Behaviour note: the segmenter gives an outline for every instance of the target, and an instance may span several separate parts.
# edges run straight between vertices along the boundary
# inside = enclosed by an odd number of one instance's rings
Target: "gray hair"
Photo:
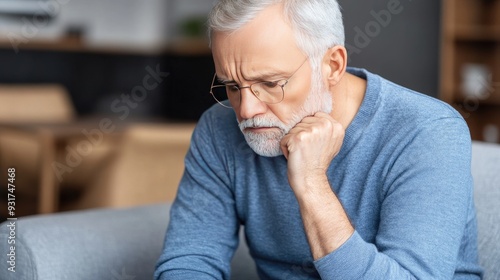
[[[345,37],[341,11],[337,0],[218,0],[209,15],[208,22],[208,34],[210,39],[211,34],[216,31],[223,32],[231,32],[236,31],[256,17],[259,12],[274,4],[283,3],[284,7],[283,13],[294,31],[297,45],[311,60],[311,65],[319,67],[319,63],[327,49],[337,45],[344,46]]]

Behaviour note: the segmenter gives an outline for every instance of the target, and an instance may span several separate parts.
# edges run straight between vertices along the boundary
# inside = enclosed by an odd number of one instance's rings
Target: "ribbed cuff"
[[[353,234],[343,245],[333,252],[315,261],[314,264],[322,279],[361,279],[373,261],[377,253],[377,249],[374,245],[364,241],[356,230]]]

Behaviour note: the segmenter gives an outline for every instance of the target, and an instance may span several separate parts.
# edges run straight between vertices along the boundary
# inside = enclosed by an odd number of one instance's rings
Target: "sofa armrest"
[[[484,268],[484,279],[500,279],[500,269],[499,265],[500,261],[500,145],[474,141],[472,147],[472,173],[474,180],[474,196],[477,215],[478,231],[478,239],[479,261],[480,265]]]
[[[162,241],[168,221],[168,205],[154,205],[127,209],[109,209],[89,210],[19,218],[16,222],[14,232],[8,228],[10,221],[3,223],[0,229],[0,246],[1,250],[0,261],[0,273],[6,275],[1,279],[119,279],[124,275],[132,275],[139,279],[151,279],[156,261],[162,249]],[[12,245],[7,244],[8,237],[15,233],[15,273],[7,273],[10,266],[7,255]]]
[[[7,227],[11,221],[7,221],[0,225],[0,278],[5,280],[14,279],[69,279],[73,280],[104,279],[120,280],[125,279],[152,279],[156,262],[163,248],[163,241],[169,216],[169,205],[164,204],[151,205],[121,209],[97,209],[27,217],[19,218],[15,223],[15,229]],[[257,279],[254,266],[243,241],[240,245],[233,259],[233,279]],[[10,246],[15,246],[15,272],[9,272],[9,258]],[[8,239],[12,234],[15,238],[15,245],[8,244]]]

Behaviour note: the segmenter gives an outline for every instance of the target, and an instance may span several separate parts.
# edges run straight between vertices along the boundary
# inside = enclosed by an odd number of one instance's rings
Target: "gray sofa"
[[[59,280],[57,279],[84,280],[92,279],[131,280],[152,279],[155,262],[161,251],[164,233],[168,222],[168,204],[160,204],[124,209],[99,209],[20,218],[16,222],[16,227],[13,232],[8,228],[9,220],[0,226],[0,279],[22,279]],[[500,145],[489,144],[474,142],[472,168],[475,184],[475,199],[478,217],[480,262],[485,269],[484,279],[500,279]],[[254,264],[250,257],[242,237],[240,244],[232,263],[232,279],[257,279]],[[8,242],[10,233],[15,235],[15,273],[7,270],[11,266],[8,262],[10,250]]]

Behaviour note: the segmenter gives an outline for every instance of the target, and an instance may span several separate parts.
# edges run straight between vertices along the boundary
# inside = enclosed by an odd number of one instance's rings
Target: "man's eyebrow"
[[[251,81],[273,81],[280,77],[286,76],[285,71],[271,70],[269,71],[263,71],[253,76],[245,76],[245,79]]]
[[[271,70],[270,71],[260,72],[260,73],[253,76],[247,76],[249,75],[244,76],[245,80],[248,81],[273,81],[277,80],[278,77],[282,78],[282,77],[286,76],[285,71]],[[226,84],[238,84],[236,81],[227,79],[217,76],[217,80],[221,83]]]
[[[237,83],[233,80],[230,80],[217,76],[217,81],[220,83],[227,84],[231,84],[235,83],[235,84]]]

